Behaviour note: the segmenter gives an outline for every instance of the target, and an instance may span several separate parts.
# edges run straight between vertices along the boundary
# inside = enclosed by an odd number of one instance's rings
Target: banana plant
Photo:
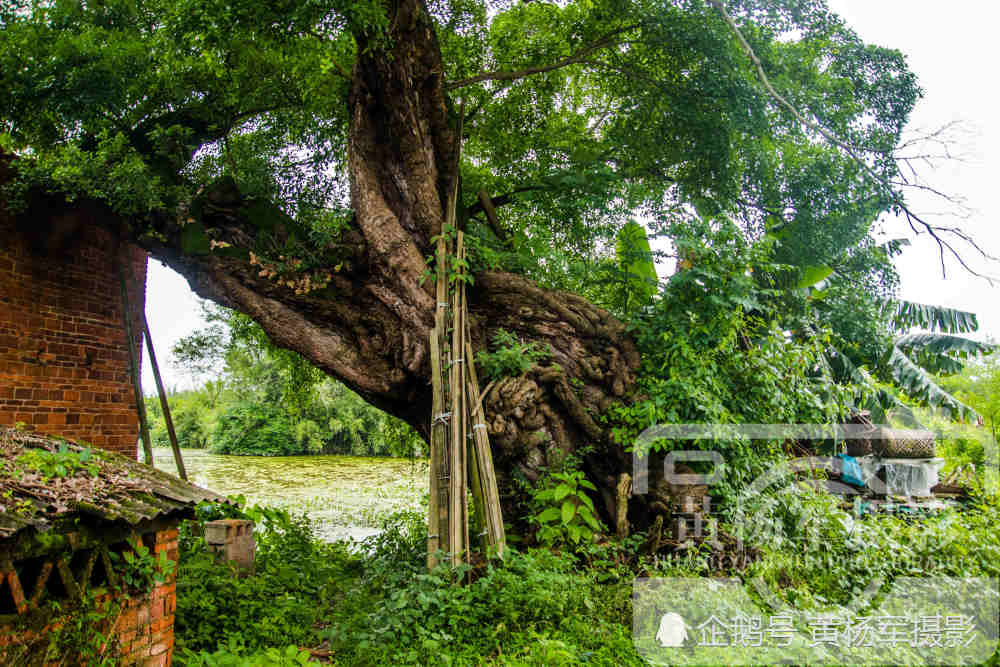
[[[877,414],[893,407],[907,422],[916,418],[893,394],[878,386],[875,378],[893,384],[905,395],[920,404],[944,410],[955,420],[973,419],[978,416],[975,411],[939,386],[934,375],[949,375],[961,372],[969,359],[991,353],[998,346],[973,340],[960,335],[978,330],[978,319],[974,313],[951,308],[896,299],[886,298],[880,302],[881,315],[889,324],[894,337],[882,350],[864,361],[872,373],[856,364],[845,354],[833,347],[828,350],[827,363],[834,377],[869,389],[874,403],[864,406]],[[807,291],[811,298],[823,298],[828,277],[837,272],[828,266],[799,266],[797,289]],[[903,240],[895,240],[893,249],[896,253]],[[914,329],[922,329],[921,333],[908,333]]]
[[[998,346],[973,340],[956,334],[973,332],[979,328],[975,313],[943,307],[907,301],[886,300],[884,306],[894,331],[898,334],[882,355],[875,361],[875,371],[893,383],[907,396],[921,404],[944,410],[955,420],[975,419],[978,415],[973,409],[939,386],[934,378],[935,374],[949,375],[961,372],[968,360],[991,353]],[[871,387],[870,378],[841,355],[839,366],[854,381]],[[882,408],[900,407],[899,402],[887,395],[879,395],[878,400]],[[902,333],[916,326],[928,331],[919,333]]]
[[[857,365],[833,345],[827,350],[826,361],[829,371],[837,381],[848,382],[869,389],[870,400],[864,407],[883,420],[885,411],[890,410],[911,426],[919,426],[913,412],[891,392],[879,386],[878,380],[893,384],[901,393],[920,404],[944,410],[952,419],[963,421],[976,418],[978,414],[970,407],[945,390],[936,382],[935,375],[951,375],[961,372],[970,359],[989,354],[997,349],[996,345],[970,339],[956,334],[973,332],[978,329],[978,321],[974,313],[944,307],[899,300],[886,299],[882,304],[884,313],[895,335],[882,352],[869,359],[866,367]],[[919,333],[906,333],[914,327],[927,330]]]
[[[621,303],[623,312],[628,313],[636,309],[649,305],[658,289],[658,279],[646,232],[642,225],[634,221],[628,221],[620,231],[617,238],[616,249],[618,268],[621,279]]]
[[[978,415],[974,410],[940,387],[934,380],[933,374],[949,375],[961,372],[968,360],[991,353],[997,346],[954,334],[971,332],[978,329],[978,321],[974,313],[936,306],[905,301],[897,303],[892,323],[898,332],[914,326],[930,330],[929,332],[905,334],[897,337],[880,364],[889,372],[894,383],[906,394],[921,403],[946,410],[953,418],[958,420],[973,419]]]

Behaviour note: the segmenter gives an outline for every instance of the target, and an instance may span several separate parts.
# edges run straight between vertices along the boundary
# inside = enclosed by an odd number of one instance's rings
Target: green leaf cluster
[[[177,663],[183,667],[294,667],[323,664],[313,660],[310,652],[291,645],[284,648],[270,648],[260,651],[248,651],[237,643],[232,643],[228,646],[211,652],[207,651],[194,652],[187,648],[182,654],[177,656]]]
[[[146,592],[155,584],[161,584],[169,580],[175,572],[176,563],[168,558],[166,552],[161,551],[158,555],[154,556],[148,547],[140,543],[132,545],[130,549],[119,552],[108,552],[123,586],[127,591],[136,592]]]
[[[592,542],[596,534],[603,530],[602,525],[596,517],[596,510],[588,492],[597,492],[596,487],[586,479],[582,472],[575,470],[551,473],[546,479],[546,483],[538,486],[533,494],[533,501],[537,511],[527,519],[537,527],[536,537],[541,544],[551,547],[564,544],[575,546]]]
[[[546,347],[534,342],[523,342],[514,334],[502,328],[496,330],[493,335],[492,342],[494,348],[492,352],[482,351],[476,354],[476,362],[484,377],[490,380],[497,380],[503,377],[517,377],[524,374],[540,362],[548,359],[551,355],[551,350]]]
[[[78,473],[83,472],[94,478],[98,475],[100,467],[90,447],[84,447],[78,451],[72,450],[66,442],[60,443],[56,451],[38,448],[29,448],[15,459],[13,472],[16,476],[19,471],[30,471],[39,474],[43,481],[47,482],[52,479],[60,479],[74,476]]]

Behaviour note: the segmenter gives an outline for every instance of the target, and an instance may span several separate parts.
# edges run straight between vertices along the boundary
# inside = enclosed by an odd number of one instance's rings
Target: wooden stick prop
[[[143,447],[145,464],[153,466],[153,456],[146,411],[140,383],[141,379],[137,356],[137,347],[130,316],[131,309],[125,275],[120,260],[117,260],[117,269],[120,285],[124,329],[126,334],[129,355],[131,380],[133,386],[140,426],[140,435]]]
[[[178,442],[166,393],[162,381],[148,323],[144,312],[142,316],[143,331],[156,386],[167,431],[179,477],[184,480],[188,479]]]

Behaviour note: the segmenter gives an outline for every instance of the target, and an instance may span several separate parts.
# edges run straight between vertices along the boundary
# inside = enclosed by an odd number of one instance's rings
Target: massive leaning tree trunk
[[[348,160],[355,225],[337,245],[339,272],[330,267],[328,287],[315,291],[304,281],[324,272],[314,271],[299,282],[275,279],[263,257],[218,250],[253,247],[262,227],[260,202],[248,202],[230,185],[207,192],[187,210],[161,216],[154,223],[158,236],[133,234],[152,254],[185,276],[197,294],[252,316],[278,345],[294,350],[377,406],[407,421],[426,437],[429,432],[431,407],[429,336],[434,320],[433,280],[422,282],[433,236],[440,234],[458,141],[443,78],[441,56],[431,20],[420,0],[393,2],[389,41],[370,44],[360,35],[351,91]],[[570,452],[582,453],[584,470],[600,491],[597,506],[612,527],[616,513],[615,487],[631,460],[596,418],[615,401],[628,397],[639,362],[638,351],[619,320],[577,295],[549,290],[521,276],[499,272],[479,273],[468,293],[473,349],[484,350],[494,330],[502,328],[551,347],[552,361],[521,376],[499,381],[485,399],[484,405],[502,492],[512,501],[514,470],[534,482],[541,467]],[[192,224],[211,240],[212,250],[193,251],[187,242]]]

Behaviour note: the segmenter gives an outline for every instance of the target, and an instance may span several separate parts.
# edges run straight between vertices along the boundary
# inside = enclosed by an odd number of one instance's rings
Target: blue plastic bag
[[[862,472],[860,466],[855,458],[846,454],[839,454],[838,458],[842,459],[842,463],[841,480],[846,483],[858,487],[864,487],[866,485],[862,478]]]

